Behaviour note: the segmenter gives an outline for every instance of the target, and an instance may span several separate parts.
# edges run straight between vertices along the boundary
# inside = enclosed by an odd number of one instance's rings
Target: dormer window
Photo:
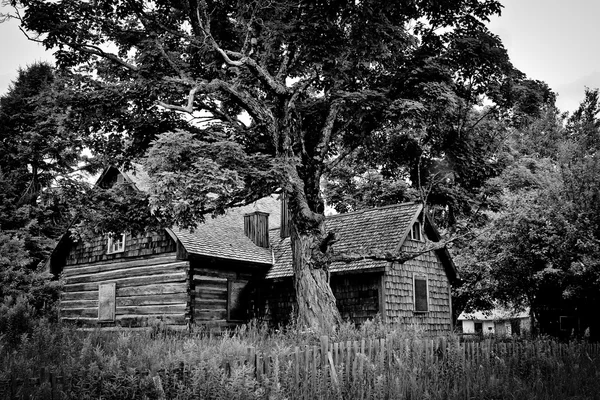
[[[107,254],[112,254],[117,253],[124,252],[125,244],[125,233],[121,234],[123,235],[109,235],[108,240],[107,250]]]
[[[418,220],[412,225],[410,237],[413,240],[417,241],[421,241],[423,240],[422,235],[422,231],[421,224]]]

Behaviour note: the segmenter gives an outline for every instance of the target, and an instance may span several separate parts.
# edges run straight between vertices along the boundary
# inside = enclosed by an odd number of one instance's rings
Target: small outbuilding
[[[516,311],[498,308],[488,311],[478,311],[470,313],[463,312],[459,315],[458,320],[461,325],[463,334],[501,335],[507,336],[524,334],[530,332],[531,328],[529,310]]]

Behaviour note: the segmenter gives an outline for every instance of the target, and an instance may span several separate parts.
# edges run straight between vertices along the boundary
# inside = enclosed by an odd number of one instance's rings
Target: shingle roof
[[[244,214],[256,211],[261,211],[269,213],[269,226],[278,228],[280,221],[280,203],[276,196],[270,196],[243,207],[228,209],[226,214],[213,218],[207,217],[204,224],[199,224],[193,232],[177,228],[172,230],[188,253],[213,257],[271,265],[273,261],[272,254],[270,249],[257,246],[244,234]]]
[[[409,230],[411,222],[421,210],[421,205],[417,203],[406,203],[402,204],[331,216],[326,219],[327,229],[336,231],[339,240],[331,247],[337,253],[364,253],[370,250],[376,250],[384,252],[393,252],[397,250],[404,240]],[[275,263],[268,273],[267,278],[276,278],[292,276],[292,257],[289,238],[283,240],[276,237],[272,242]],[[356,270],[365,270],[385,267],[389,262],[381,260],[361,260],[350,262],[335,262],[330,265],[330,272],[344,272]]]
[[[281,239],[279,235],[280,215],[280,202],[277,196],[270,196],[243,207],[229,209],[225,215],[214,218],[207,218],[205,222],[192,231],[175,228],[173,232],[189,254],[193,254],[270,265],[272,265],[266,278],[276,278],[292,276],[292,254],[289,238]],[[408,233],[411,223],[423,207],[417,203],[405,203],[326,217],[327,230],[335,230],[339,240],[332,246],[335,253],[362,253],[374,250],[385,252],[396,252]],[[269,212],[269,222],[271,250],[257,246],[244,234],[243,215],[255,211]],[[330,265],[331,273],[384,268],[389,262],[382,260],[360,260],[351,262],[335,262]],[[147,191],[148,177],[141,166],[133,164],[133,169],[124,173],[125,177],[141,191]]]

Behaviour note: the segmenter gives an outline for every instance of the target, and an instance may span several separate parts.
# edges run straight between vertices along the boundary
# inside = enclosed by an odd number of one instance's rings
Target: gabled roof
[[[339,240],[331,247],[337,253],[352,253],[359,254],[374,250],[393,253],[398,250],[406,238],[413,223],[418,217],[422,210],[422,205],[418,203],[405,203],[326,217],[326,229],[336,231]],[[267,274],[267,278],[278,278],[292,276],[292,257],[289,239],[281,239],[277,238],[271,243],[274,250],[274,265]],[[371,270],[385,268],[390,262],[383,260],[369,260],[365,259],[348,263],[340,261],[330,264],[330,272],[347,272],[357,270]]]

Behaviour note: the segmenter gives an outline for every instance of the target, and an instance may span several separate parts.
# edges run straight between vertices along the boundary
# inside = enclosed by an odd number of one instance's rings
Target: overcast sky
[[[583,98],[584,87],[596,88],[600,87],[600,25],[600,0],[501,0],[505,7],[501,17],[493,19],[489,28],[501,37],[514,65],[530,78],[544,81],[559,95],[557,103],[559,108],[564,111],[573,111]],[[27,41],[13,20],[0,24],[0,94],[5,93],[10,82],[15,79],[18,67],[24,67],[36,61],[52,61],[52,56],[44,51],[41,45]]]

